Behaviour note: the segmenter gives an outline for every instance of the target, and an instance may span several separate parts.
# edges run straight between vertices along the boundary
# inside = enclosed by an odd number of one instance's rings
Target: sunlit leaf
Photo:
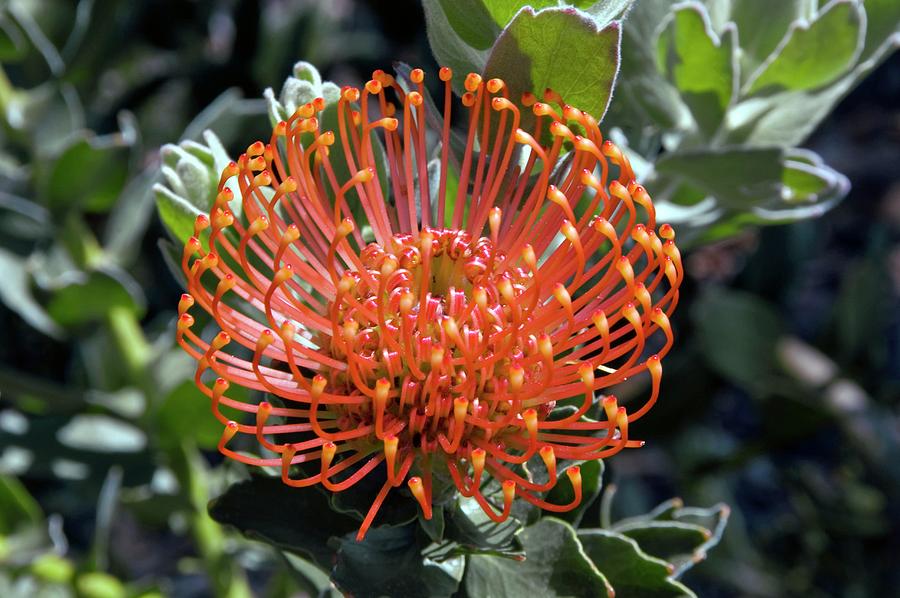
[[[492,50],[484,71],[485,78],[498,77],[506,81],[511,96],[517,98],[525,91],[541,94],[548,87],[561,94],[566,102],[590,113],[600,120],[609,104],[619,67],[619,48],[621,36],[621,25],[615,21],[601,30],[590,17],[571,9],[546,9],[538,12],[526,7],[520,11],[498,39]]]

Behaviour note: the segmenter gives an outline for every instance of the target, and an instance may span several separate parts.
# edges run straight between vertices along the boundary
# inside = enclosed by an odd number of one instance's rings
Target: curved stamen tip
[[[448,67],[441,67],[439,71],[439,77],[441,81],[447,82],[451,80],[453,75],[452,69]]]
[[[501,79],[497,78],[492,78],[487,83],[487,88],[490,93],[495,94],[502,90],[505,86],[505,82]]]
[[[465,89],[469,92],[473,93],[478,90],[481,85],[482,81],[482,77],[475,73],[469,73],[466,77],[464,84]]]
[[[431,519],[432,515],[432,506],[427,498],[423,483],[420,477],[414,476],[409,479],[407,483],[413,495],[421,507],[426,520]]]

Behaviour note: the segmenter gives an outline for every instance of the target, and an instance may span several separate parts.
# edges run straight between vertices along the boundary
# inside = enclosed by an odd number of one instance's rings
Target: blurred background
[[[436,72],[420,3],[412,0],[144,2],[23,0],[0,6],[0,489],[0,595],[138,596],[295,595],[300,587],[278,552],[223,529],[206,516],[206,501],[242,474],[214,453],[220,430],[192,383],[193,365],[174,345],[174,317],[181,286],[165,262],[169,236],[157,217],[151,185],[160,180],[160,147],[212,128],[232,152],[269,130],[261,91],[281,85],[296,60],[307,60],[338,85],[363,83],[374,69],[402,61]],[[615,486],[614,518],[642,513],[672,495],[702,506],[725,501],[733,511],[720,547],[684,578],[700,596],[900,596],[900,199],[900,54],[879,66],[804,143],[850,179],[853,188],[841,204],[821,217],[787,225],[750,229],[685,251],[687,275],[676,320],[678,348],[668,360],[661,401],[641,423],[646,448],[621,454],[606,463],[605,484]]]

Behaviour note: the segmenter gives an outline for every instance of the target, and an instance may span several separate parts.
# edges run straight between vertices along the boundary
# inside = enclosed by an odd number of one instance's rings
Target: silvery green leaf
[[[739,67],[737,62],[736,29],[733,24],[725,25],[720,37],[713,29],[709,15],[703,5],[697,2],[687,2],[676,5],[657,42],[657,66],[681,93],[681,98],[690,109],[701,132],[708,138],[712,138],[720,127],[726,111],[736,97]]]
[[[487,63],[488,53],[487,48],[477,49],[468,44],[451,25],[444,11],[441,0],[423,0],[427,35],[432,52],[440,65],[450,67],[456,74],[453,81],[454,87],[457,93],[461,93],[464,76],[470,72],[481,73]]]
[[[772,89],[811,90],[833,82],[850,68],[862,51],[865,40],[866,15],[861,5],[850,0],[838,0],[831,3],[810,22],[800,20],[793,23],[784,38],[766,60],[749,78],[742,91],[749,95]]]

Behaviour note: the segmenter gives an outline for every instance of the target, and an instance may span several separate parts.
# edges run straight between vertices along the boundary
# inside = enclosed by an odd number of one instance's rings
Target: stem
[[[149,382],[149,374],[146,369],[151,357],[152,351],[133,312],[124,306],[113,306],[105,315],[108,328],[115,346],[124,360],[130,378],[140,383],[149,396],[153,391]]]

